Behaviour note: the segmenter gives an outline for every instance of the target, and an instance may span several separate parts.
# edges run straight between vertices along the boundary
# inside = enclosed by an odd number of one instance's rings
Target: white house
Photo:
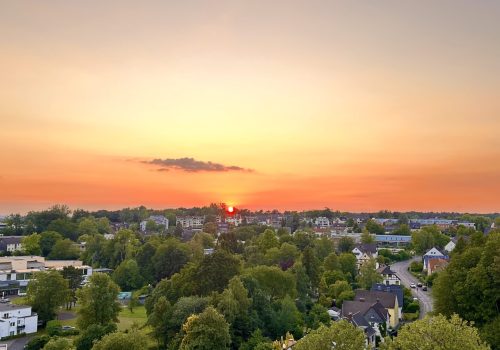
[[[37,328],[38,318],[37,314],[32,312],[31,306],[6,304],[0,304],[0,338],[11,336],[24,333],[26,334],[37,333]]]
[[[378,255],[377,249],[375,244],[358,244],[352,251],[352,253],[356,256],[358,268],[366,262],[373,258],[376,259]],[[376,263],[376,268],[378,268],[378,263]]]
[[[380,274],[381,274],[383,279],[382,282],[385,285],[398,285],[402,284],[400,279],[396,274],[396,273],[391,270],[389,266],[382,266],[376,271]]]
[[[164,226],[164,230],[167,230],[169,226],[169,220],[165,217],[161,215],[151,215],[148,220],[141,221],[140,225],[140,229],[143,233],[147,231],[147,223],[150,221],[154,222],[157,226],[158,225]]]
[[[445,245],[444,250],[448,252],[454,251],[452,250],[455,248],[456,244],[453,240],[451,240]]]
[[[424,270],[428,270],[429,266],[429,261],[432,259],[443,259],[447,260],[449,258],[443,254],[437,249],[434,247],[428,251],[423,257],[423,268]]]
[[[326,217],[317,217],[316,219],[315,217],[314,224],[315,226],[321,228],[325,228],[330,227],[330,220]]]
[[[202,216],[185,216],[183,217],[177,217],[176,220],[176,225],[181,225],[183,228],[187,228],[195,230],[201,230],[203,227],[204,221],[204,217]]]

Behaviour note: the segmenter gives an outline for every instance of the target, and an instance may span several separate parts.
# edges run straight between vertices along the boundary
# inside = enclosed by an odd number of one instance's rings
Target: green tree
[[[431,317],[427,316],[423,319],[407,324],[398,332],[398,336],[391,342],[389,339],[385,349],[396,350],[441,350],[456,349],[479,350],[487,350],[491,348],[479,339],[478,331],[467,322],[454,315],[449,319],[442,315]]]
[[[24,236],[21,242],[23,247],[23,249],[27,254],[32,255],[39,255],[41,254],[40,241],[41,236],[37,233],[34,233],[30,235],[25,237]]]
[[[294,350],[324,350],[328,349],[343,350],[361,350],[366,349],[364,333],[361,329],[352,325],[346,321],[342,320],[342,321],[332,323],[332,325],[328,327],[322,325],[317,329],[312,331],[305,337],[299,340],[294,347]]]
[[[342,272],[348,277],[349,281],[354,281],[355,277],[357,273],[357,262],[356,258],[353,254],[349,253],[342,253],[339,257],[339,261],[341,269]]]
[[[72,343],[69,339],[56,337],[47,342],[43,348],[43,350],[71,350],[75,349],[72,344]]]
[[[77,295],[80,306],[77,312],[78,316],[77,323],[79,328],[83,330],[93,324],[105,326],[111,323],[118,322],[118,316],[120,309],[120,305],[117,301],[119,291],[119,287],[114,283],[109,275],[101,273],[94,273],[89,279],[89,283],[77,291]]]
[[[129,259],[124,261],[117,267],[113,273],[112,277],[115,282],[122,290],[127,291],[138,289],[143,286],[143,279],[141,275],[140,270],[137,263],[134,259]]]
[[[230,253],[224,250],[216,250],[213,254],[205,256],[201,262],[196,273],[197,290],[200,295],[207,295],[213,291],[217,291],[220,292],[225,289],[230,279],[239,274],[241,270],[241,261],[236,257]]]
[[[271,326],[273,336],[277,338],[283,335],[287,332],[291,332],[294,336],[300,338],[303,333],[303,322],[302,315],[297,308],[296,304],[288,294],[284,298],[276,302],[274,311],[272,315]]]
[[[28,285],[27,294],[28,303],[33,307],[33,311],[37,312],[39,320],[48,321],[55,317],[57,309],[62,306],[67,302],[69,295],[68,283],[58,271],[50,270],[51,271],[38,272],[34,274],[33,278]]]
[[[76,241],[78,237],[77,226],[74,222],[72,222],[70,218],[60,218],[62,219],[57,219],[53,221],[48,225],[47,230],[52,231],[58,232],[60,234],[64,237],[69,239],[73,241]]]
[[[147,336],[143,333],[137,330],[133,330],[127,333],[119,332],[111,333],[106,335],[96,342],[92,349],[93,350],[125,350],[123,349],[132,350],[141,350],[145,349],[148,342]]]
[[[313,249],[310,247],[304,248],[302,259],[302,263],[305,269],[311,283],[311,287],[314,289],[318,287],[320,278],[320,262],[316,256]]]
[[[376,262],[373,258],[364,263],[360,268],[357,278],[358,283],[362,288],[366,289],[370,289],[374,283],[378,283],[382,281],[382,277],[376,270]]]
[[[383,226],[380,224],[371,219],[369,219],[366,224],[365,227],[368,232],[374,234],[381,235],[385,234],[385,230]]]
[[[338,242],[338,251],[342,253],[346,253],[350,252],[354,249],[355,245],[355,244],[354,240],[350,237],[344,236],[343,238],[342,236]]]
[[[106,335],[110,333],[115,332],[117,328],[115,324],[113,323],[105,326],[97,325],[92,325],[88,326],[85,330],[81,331],[78,337],[74,341],[75,347],[76,345],[76,350],[91,350],[95,342],[99,340]]]
[[[179,271],[189,260],[189,249],[187,246],[176,239],[171,238],[157,248],[155,254],[152,258],[156,279],[159,280],[166,277],[168,278]]]
[[[79,236],[85,235],[92,236],[98,234],[99,232],[98,228],[97,223],[94,217],[88,217],[81,219],[78,225],[77,232]]]
[[[375,238],[369,233],[371,232],[366,231],[361,234],[361,243],[368,244],[375,243]]]
[[[76,290],[80,287],[83,280],[82,270],[77,269],[73,266],[65,266],[61,272],[63,278],[68,281],[69,295],[68,301],[66,306],[69,310],[72,304],[76,304]]]
[[[45,231],[41,233],[40,238],[40,244],[41,252],[42,256],[48,256],[53,248],[56,242],[62,239],[62,235],[57,232],[51,231]]]
[[[340,265],[338,256],[335,252],[331,252],[325,259],[323,265],[324,269],[328,271],[337,270],[338,270],[340,269]]]
[[[244,276],[250,277],[257,281],[260,288],[274,299],[281,299],[288,295],[295,297],[297,292],[295,286],[296,282],[294,276],[289,271],[285,272],[278,268],[273,266],[272,267],[266,266],[258,266],[253,268],[248,269],[244,272]]]
[[[279,241],[275,233],[272,229],[266,229],[257,239],[257,246],[259,247],[260,251],[264,253],[269,249],[275,247],[279,247]]]
[[[162,295],[154,305],[153,310],[148,317],[148,323],[153,329],[153,335],[157,340],[161,346],[166,347],[169,339],[170,322],[172,314],[172,307],[168,300]]]
[[[229,326],[224,317],[211,307],[206,308],[201,314],[191,316],[183,326],[184,336],[179,350],[222,350],[229,349],[230,341]]]
[[[54,260],[72,260],[76,259],[80,256],[80,252],[78,247],[76,247],[72,241],[68,239],[61,239],[56,241],[49,254],[47,258]]]

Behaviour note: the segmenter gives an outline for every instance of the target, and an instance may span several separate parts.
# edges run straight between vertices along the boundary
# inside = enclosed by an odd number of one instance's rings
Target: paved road
[[[409,260],[395,263],[391,265],[391,268],[397,275],[401,280],[403,285],[408,288],[410,288],[410,284],[413,283],[417,284],[419,282],[408,270],[408,265],[413,261],[421,261],[421,256],[417,256]],[[419,299],[420,305],[420,318],[422,318],[429,312],[433,310],[433,301],[431,295],[431,288],[428,288],[428,291],[423,291],[420,287],[415,289],[411,289],[413,295]]]
[[[32,337],[33,336],[29,335],[28,336],[11,340],[2,342],[0,343],[4,344],[8,344],[8,350],[23,350],[25,345],[30,341]]]

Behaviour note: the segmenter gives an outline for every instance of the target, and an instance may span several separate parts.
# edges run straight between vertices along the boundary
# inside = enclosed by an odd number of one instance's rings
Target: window
[[[10,322],[10,326],[12,327],[16,325],[15,322]]]
[[[11,280],[11,274],[7,274],[6,277],[7,280]]]
[[[15,332],[14,331],[10,331],[10,336],[16,335],[15,334]]]
[[[3,316],[4,320],[5,319],[9,318],[9,314],[8,313],[4,313]]]

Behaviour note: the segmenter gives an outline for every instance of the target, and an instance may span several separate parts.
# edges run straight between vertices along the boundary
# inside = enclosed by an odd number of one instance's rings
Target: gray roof
[[[359,301],[363,300],[368,303],[372,303],[379,302],[386,308],[394,308],[397,298],[395,294],[379,291],[356,290],[354,301]]]
[[[403,290],[401,285],[385,285],[381,283],[379,283],[377,284],[372,285],[371,290],[374,291],[378,291],[390,293],[394,294],[397,296],[399,308],[403,306],[404,294]]]
[[[31,306],[27,305],[23,305],[5,304],[1,304],[0,302],[0,312],[6,312],[15,310],[19,310],[29,308],[31,308]]]
[[[374,254],[377,252],[376,245],[377,244],[371,243],[368,243],[364,244],[360,244],[356,246],[361,252],[366,253]]]

